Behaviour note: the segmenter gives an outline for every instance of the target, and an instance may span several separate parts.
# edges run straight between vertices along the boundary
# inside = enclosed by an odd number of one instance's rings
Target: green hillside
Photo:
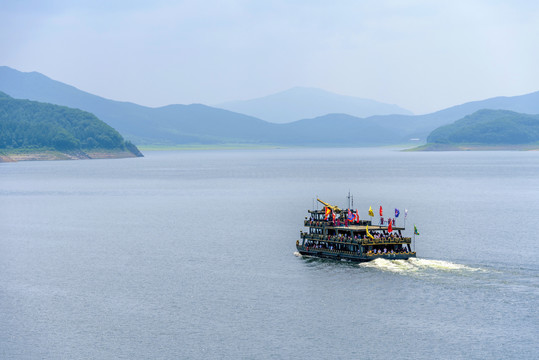
[[[539,142],[539,115],[531,115],[505,110],[479,110],[451,124],[440,127],[431,132],[426,141],[431,144],[468,144],[491,145],[515,145],[530,144]]]
[[[40,149],[55,150],[64,152],[75,151],[127,151],[139,156],[140,152],[133,144],[126,142],[118,132],[92,114],[81,110],[50,104],[26,100],[14,99],[4,93],[0,92],[0,149],[7,150],[23,150]]]

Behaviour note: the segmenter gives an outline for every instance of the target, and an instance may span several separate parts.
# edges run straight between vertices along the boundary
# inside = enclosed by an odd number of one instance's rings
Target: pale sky
[[[114,100],[128,101],[148,106],[197,103],[212,104],[233,100],[251,99],[299,86],[320,88],[337,93],[396,104],[417,114],[426,113],[467,102],[497,96],[512,96],[539,91],[539,1],[513,1],[482,0],[431,1],[365,0],[230,1],[102,0],[74,1],[3,0],[0,4],[0,63],[22,71],[36,71],[85,91]]]

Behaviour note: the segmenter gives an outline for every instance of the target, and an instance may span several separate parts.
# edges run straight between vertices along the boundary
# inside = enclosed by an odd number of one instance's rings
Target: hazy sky
[[[44,1],[4,0],[0,2],[0,63],[22,71],[38,71],[50,77],[103,97],[154,106],[176,103],[186,104],[195,102],[208,104],[259,97],[297,86],[317,87],[341,94],[367,98],[399,105],[416,113],[425,113],[462,103],[501,95],[514,96],[539,90],[539,2],[513,0],[419,1],[378,0],[322,1],[315,0],[279,1],[211,0],[207,1],[71,0]]]

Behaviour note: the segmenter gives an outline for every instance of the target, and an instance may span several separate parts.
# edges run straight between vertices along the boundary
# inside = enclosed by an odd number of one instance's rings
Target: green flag
[[[414,234],[416,235],[420,235],[418,231],[416,226],[414,224]]]

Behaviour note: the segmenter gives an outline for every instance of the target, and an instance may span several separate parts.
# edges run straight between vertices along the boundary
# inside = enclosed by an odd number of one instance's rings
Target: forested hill
[[[124,141],[123,137],[115,130],[92,114],[81,110],[51,104],[25,100],[14,99],[4,93],[0,92],[0,148],[3,152],[17,150],[54,150],[62,152],[98,152],[104,154],[112,152],[117,152],[131,153],[136,156],[143,156],[131,142]]]
[[[517,145],[539,143],[539,115],[531,115],[505,110],[480,110],[457,121],[452,124],[440,127],[431,132],[427,139],[427,143],[440,144],[470,144],[493,145]]]

